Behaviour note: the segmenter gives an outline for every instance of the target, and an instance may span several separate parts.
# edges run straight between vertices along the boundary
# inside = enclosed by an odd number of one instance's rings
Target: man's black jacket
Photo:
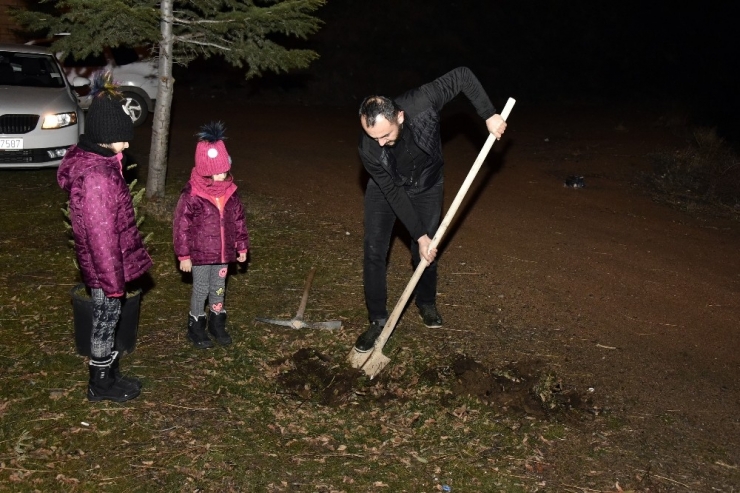
[[[411,131],[414,141],[427,157],[424,164],[410,177],[401,176],[398,171],[393,147],[380,145],[363,131],[360,136],[359,153],[364,166],[372,178],[378,185],[397,216],[415,240],[426,234],[432,236],[434,232],[427,232],[411,204],[407,192],[418,193],[429,189],[443,178],[443,161],[440,128],[440,113],[443,107],[462,92],[475,108],[479,116],[485,120],[494,115],[496,111],[486,93],[473,73],[467,67],[460,67],[418,88],[409,91],[394,100],[405,115],[404,126]]]

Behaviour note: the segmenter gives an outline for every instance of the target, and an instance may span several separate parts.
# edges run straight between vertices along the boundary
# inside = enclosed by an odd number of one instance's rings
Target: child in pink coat
[[[86,129],[78,144],[70,148],[61,163],[57,173],[58,184],[69,193],[69,210],[77,258],[83,280],[92,293],[93,309],[89,371],[90,375],[87,396],[90,401],[109,400],[122,403],[140,395],[141,383],[137,378],[124,376],[119,371],[119,352],[114,350],[115,332],[121,310],[121,299],[126,293],[125,284],[143,275],[152,264],[137,227],[131,195],[122,173],[122,151],[127,148],[134,135],[134,128],[131,118],[124,108],[122,95],[108,73],[94,77],[92,91],[93,99],[88,112]]]
[[[226,329],[225,290],[229,263],[246,261],[249,244],[249,238],[244,208],[230,173],[231,159],[224,144],[225,130],[221,121],[202,126],[195,154],[195,164],[189,181],[182,190],[176,209],[173,222],[173,243],[180,269],[184,272],[192,272],[193,284],[188,321],[188,337],[196,348],[203,349],[214,346],[205,329],[222,345],[230,345],[232,340]],[[206,315],[205,306],[207,300],[210,314]]]

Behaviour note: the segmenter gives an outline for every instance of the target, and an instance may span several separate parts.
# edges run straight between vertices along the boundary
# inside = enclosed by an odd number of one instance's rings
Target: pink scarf
[[[201,176],[197,173],[195,168],[193,168],[190,179],[190,183],[194,191],[202,195],[214,197],[216,198],[224,196],[231,187],[236,188],[236,186],[233,182],[233,177],[229,174],[225,181],[215,181],[211,176]]]

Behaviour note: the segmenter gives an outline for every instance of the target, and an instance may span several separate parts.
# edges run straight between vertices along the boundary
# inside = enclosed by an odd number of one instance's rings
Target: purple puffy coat
[[[141,276],[151,267],[152,261],[143,245],[141,236],[136,225],[133,205],[129,189],[124,179],[119,155],[108,157],[93,153],[74,146],[68,151],[57,172],[58,184],[70,194],[69,210],[77,257],[83,280],[88,287],[102,289],[107,297],[122,296],[125,292],[125,283]]]
[[[173,221],[173,246],[178,260],[190,259],[193,265],[223,264],[237,261],[237,253],[247,252],[249,245],[249,237],[243,204],[235,191],[237,187],[233,187],[225,194],[223,212],[218,208],[211,197],[199,194],[189,183],[183,189],[177,205]]]

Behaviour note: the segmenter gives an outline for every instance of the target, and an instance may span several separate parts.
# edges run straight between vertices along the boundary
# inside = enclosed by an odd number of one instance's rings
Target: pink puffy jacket
[[[69,209],[77,257],[84,283],[91,288],[101,288],[107,297],[122,296],[125,292],[125,283],[139,277],[151,267],[152,261],[143,244],[141,236],[135,222],[135,216],[130,192],[122,174],[120,155],[107,157],[73,146],[67,153],[57,172],[58,184],[70,194]]]
[[[209,197],[196,193],[189,182],[183,189],[175,211],[173,222],[173,246],[178,260],[190,259],[194,265],[223,264],[237,261],[237,253],[247,252],[249,246],[249,233],[247,227],[244,207],[235,188],[224,197],[225,204],[222,213]]]

